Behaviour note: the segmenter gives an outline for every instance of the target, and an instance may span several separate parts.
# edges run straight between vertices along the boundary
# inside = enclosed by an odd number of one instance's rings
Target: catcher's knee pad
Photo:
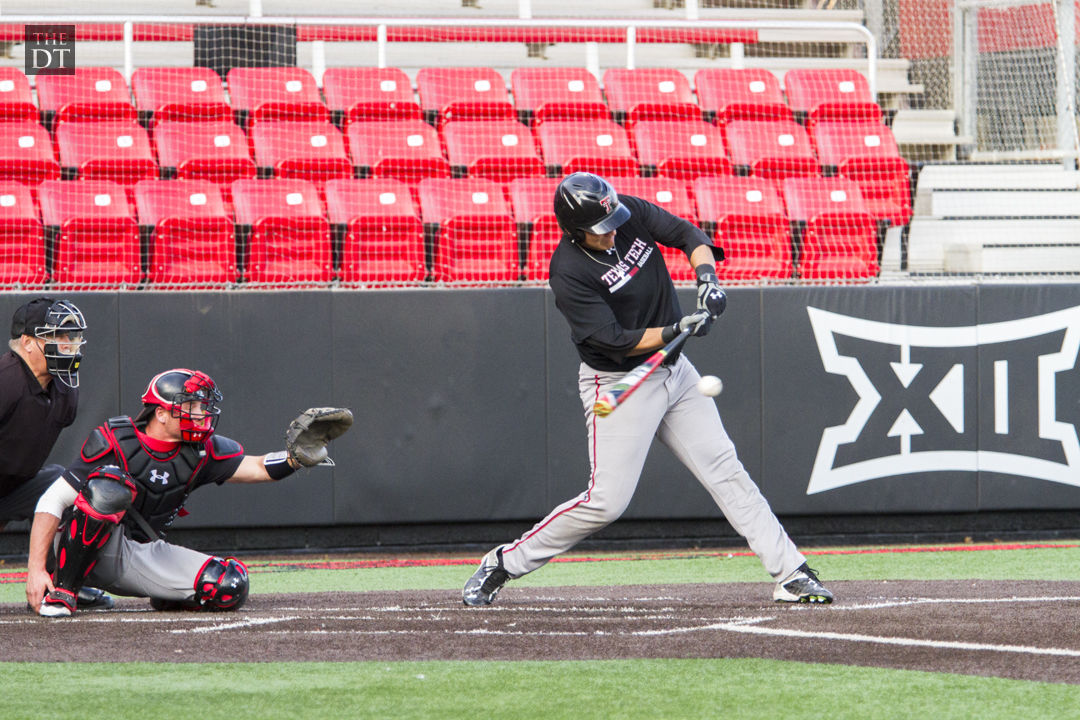
[[[225,558],[211,557],[203,567],[196,582],[195,591],[195,600],[200,606],[209,610],[235,610],[241,607],[246,600],[249,589],[249,579],[246,566],[234,558]]]
[[[135,485],[126,472],[115,466],[103,466],[91,472],[83,489],[77,496],[74,504],[65,515],[67,521],[61,534],[57,550],[54,574],[54,584],[59,588],[76,593],[92,570],[101,549],[106,543],[132,501]]]

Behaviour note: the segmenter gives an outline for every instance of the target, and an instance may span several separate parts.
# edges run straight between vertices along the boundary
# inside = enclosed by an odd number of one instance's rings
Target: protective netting
[[[34,74],[22,25],[0,25],[12,57],[0,71],[0,285],[5,287],[142,288],[506,285],[546,282],[549,252],[560,237],[551,206],[555,184],[567,173],[582,170],[605,175],[620,193],[644,197],[701,226],[728,253],[719,275],[726,284],[869,282],[883,277],[942,276],[1011,271],[952,246],[956,227],[938,228],[944,200],[917,190],[923,164],[1014,150],[1026,154],[994,160],[1007,177],[1014,161],[1051,160],[1026,176],[1064,178],[1062,108],[1057,80],[1063,56],[1046,3],[986,11],[968,67],[977,89],[960,91],[933,69],[953,62],[952,2],[903,0],[872,23],[886,58],[869,65],[866,36],[837,24],[710,23],[711,3],[699,3],[699,22],[563,23],[543,19],[487,24],[433,20],[396,26],[329,20],[297,24],[168,22],[82,23],[75,28],[78,62],[71,74]],[[921,139],[896,124],[912,111],[955,107],[961,99],[974,137]],[[1080,205],[1068,212],[1043,207],[1059,226],[1048,266],[1028,263],[1021,272],[1076,272],[1069,239]],[[999,216],[1010,200],[948,196],[960,216]],[[663,252],[677,282],[693,280],[684,256]],[[960,190],[986,176],[975,169],[968,181],[944,180],[929,193]],[[838,21],[857,20],[861,10],[833,2]]]

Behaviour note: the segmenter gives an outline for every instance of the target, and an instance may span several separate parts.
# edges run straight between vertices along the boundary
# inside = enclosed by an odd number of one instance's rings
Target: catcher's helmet
[[[202,443],[214,432],[220,412],[218,403],[223,399],[213,380],[203,372],[181,368],[177,368],[160,373],[152,378],[142,397],[144,408],[137,419],[137,423],[143,422],[149,418],[156,406],[169,410],[172,416],[180,419],[181,439],[185,442]],[[194,404],[201,403],[201,409]]]
[[[616,191],[605,179],[591,173],[577,172],[565,177],[557,187],[554,200],[554,211],[560,228],[575,242],[583,242],[585,232],[600,235],[610,232],[630,218],[630,210],[620,203]]]
[[[78,371],[82,360],[81,347],[85,342],[83,334],[87,327],[85,319],[78,307],[68,300],[56,300],[52,298],[37,298],[17,309],[13,315],[11,331],[12,338],[28,335],[45,341],[43,352],[46,362],[47,371],[65,385],[75,388],[79,385]]]

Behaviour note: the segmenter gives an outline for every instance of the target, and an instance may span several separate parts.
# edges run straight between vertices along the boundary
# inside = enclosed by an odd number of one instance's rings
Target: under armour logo
[[[808,307],[810,321],[825,371],[846,376],[858,398],[845,423],[824,429],[807,490],[812,494],[874,479],[923,472],[984,470],[1080,486],[1080,447],[1075,424],[1058,420],[1056,402],[1057,374],[1074,369],[1080,348],[1080,305],[1048,314],[1004,322],[958,327],[911,326],[866,320]],[[984,426],[981,433],[975,421],[977,407]]]
[[[159,483],[163,485],[168,484],[169,473],[165,471],[160,472],[156,469],[151,469],[148,481],[155,484]]]

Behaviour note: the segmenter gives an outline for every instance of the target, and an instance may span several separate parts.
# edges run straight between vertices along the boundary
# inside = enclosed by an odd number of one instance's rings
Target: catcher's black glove
[[[285,434],[286,449],[290,457],[302,465],[309,467],[325,462],[329,464],[327,444],[347,431],[353,423],[353,413],[347,408],[320,407],[307,409],[289,424]]]

